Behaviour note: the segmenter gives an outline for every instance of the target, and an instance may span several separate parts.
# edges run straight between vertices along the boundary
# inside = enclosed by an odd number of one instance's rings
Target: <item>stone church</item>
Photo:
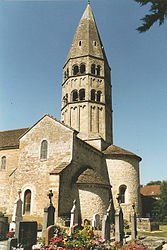
[[[110,68],[89,2],[78,25],[63,71],[61,121],[56,120],[55,118],[47,114],[45,115],[31,127],[5,131],[0,132],[0,211],[5,212],[9,215],[13,213],[14,202],[17,197],[17,190],[21,189],[22,193],[23,207],[23,215],[27,214],[35,216],[43,216],[43,212],[48,202],[47,194],[50,189],[53,191],[53,203],[56,209],[56,220],[65,220],[69,217],[73,202],[76,199],[77,212],[82,220],[86,218],[91,220],[95,213],[99,214],[101,218],[104,216],[112,198],[113,210],[118,206],[116,198],[119,193],[121,206],[123,210],[125,219],[129,219],[129,214],[132,208],[134,202],[136,206],[136,211],[140,216],[141,210],[139,188],[139,167],[140,157],[132,153],[113,144],[112,121],[112,104]]]

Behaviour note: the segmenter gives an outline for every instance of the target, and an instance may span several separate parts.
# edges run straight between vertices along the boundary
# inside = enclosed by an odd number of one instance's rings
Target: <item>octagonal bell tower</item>
[[[97,148],[102,149],[113,143],[112,128],[112,106],[110,68],[105,53],[99,34],[93,14],[89,2],[77,28],[63,71],[62,98],[61,121],[78,131],[80,138],[86,141]]]

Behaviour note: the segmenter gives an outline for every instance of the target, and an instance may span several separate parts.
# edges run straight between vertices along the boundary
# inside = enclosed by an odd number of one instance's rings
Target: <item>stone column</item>
[[[137,236],[137,226],[136,215],[135,208],[135,204],[133,204],[132,207],[133,210],[131,214],[131,238],[132,240],[136,240]]]

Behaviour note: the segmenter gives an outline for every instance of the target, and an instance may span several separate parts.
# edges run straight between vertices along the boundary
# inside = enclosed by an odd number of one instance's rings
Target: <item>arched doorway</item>
[[[31,190],[29,189],[27,189],[24,194],[24,205],[23,214],[29,214],[31,209]]]

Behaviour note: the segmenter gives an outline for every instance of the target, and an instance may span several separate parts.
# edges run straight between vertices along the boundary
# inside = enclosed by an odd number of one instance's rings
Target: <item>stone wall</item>
[[[0,150],[0,161],[4,155],[6,158],[6,167],[3,171],[0,167],[0,211],[6,212],[4,211],[6,211],[8,207],[8,203],[7,202],[9,199],[10,191],[10,187],[9,182],[10,176],[14,170],[18,167],[18,157],[19,149],[10,149],[6,150]],[[0,163],[1,165],[1,161]]]
[[[139,176],[139,162],[135,157],[127,156],[114,156],[107,159],[106,160],[110,181],[110,182],[112,186],[112,191],[114,204],[115,208],[117,204],[116,197],[119,192],[119,188],[121,185],[125,185],[127,187],[125,193],[125,203],[121,204],[123,210],[124,216],[125,219],[129,220],[129,215],[132,210],[132,204],[135,203],[137,215],[141,215],[141,205],[139,189],[139,183],[140,185]]]
[[[17,170],[13,176],[14,186],[12,189],[12,195],[10,196],[10,200],[9,213],[11,213],[13,208],[14,201],[17,195],[17,190],[20,188],[22,191],[22,199],[24,202],[24,192],[29,189],[31,192],[31,208],[30,213],[36,215],[43,215],[43,208],[47,205],[48,201],[47,194],[50,187],[50,177],[49,173],[55,169],[61,162],[70,162],[72,157],[72,151],[73,131],[68,128],[64,126],[59,122],[48,116],[45,116],[26,133],[20,140],[20,146],[19,165]],[[41,142],[46,139],[48,143],[48,154],[47,159],[40,159]]]

